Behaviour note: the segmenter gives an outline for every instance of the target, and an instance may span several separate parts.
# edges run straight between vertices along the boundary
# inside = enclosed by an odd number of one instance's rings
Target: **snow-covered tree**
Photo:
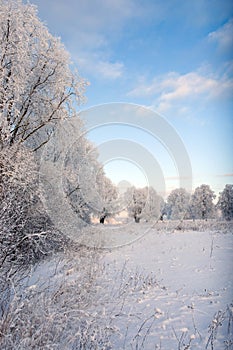
[[[148,188],[136,188],[133,186],[129,188],[128,188],[126,192],[125,193],[125,201],[127,210],[130,217],[133,217],[136,223],[139,223],[143,215],[143,211],[146,205],[148,194]]]
[[[233,185],[229,184],[227,184],[222,192],[220,192],[219,199],[218,198],[217,209],[218,207],[221,211],[223,217],[227,220],[232,220],[233,218]]]
[[[81,219],[87,223],[91,223],[91,216],[98,217],[103,224],[105,219],[114,215],[117,211],[118,197],[118,193],[117,189],[110,180],[106,176],[102,166],[98,161],[98,153],[93,145],[80,133],[77,137],[77,141],[73,143],[66,155],[64,162],[63,181],[63,186],[70,205],[75,212]],[[59,157],[59,150],[58,152],[57,157]]]
[[[64,162],[63,181],[63,186],[67,197],[72,208],[83,221],[90,224],[91,216],[95,211],[96,207],[96,202],[98,201],[97,192],[96,175],[99,171],[100,165],[97,161],[97,153],[93,145],[83,136],[79,135],[76,142],[72,146],[67,154]]]
[[[35,151],[47,142],[58,121],[69,116],[75,116],[75,106],[82,101],[86,82],[73,73],[71,69],[69,56],[59,39],[53,37],[37,17],[37,12],[35,7],[20,0],[0,0],[0,237],[1,252],[8,251],[3,257],[3,263],[9,258],[15,261],[21,256],[21,260],[32,262],[32,255],[35,259],[59,245],[59,235],[48,216],[42,207],[42,203],[39,199],[38,182],[38,165],[30,150],[24,146],[29,146]]]
[[[161,210],[164,204],[163,198],[157,194],[157,193],[153,187],[149,187],[147,191],[148,191],[147,194],[146,203],[142,213],[143,218],[147,219],[145,220],[158,219],[161,215]]]
[[[34,144],[31,147],[38,148],[47,141],[51,133],[51,129],[58,120],[72,114],[74,101],[78,103],[82,100],[86,82],[73,73],[70,68],[70,61],[69,56],[59,39],[52,36],[48,31],[44,24],[38,19],[37,14],[36,7],[29,4],[25,4],[20,0],[1,0],[0,5],[0,144],[11,144],[17,141],[21,141]],[[38,133],[41,136],[37,139]]]
[[[216,196],[215,197],[214,191],[212,191],[209,185],[204,184],[196,188],[191,198],[190,209],[193,219],[201,219],[206,220],[211,217],[214,213],[215,206],[214,205],[213,201]]]
[[[187,217],[188,213],[188,205],[189,207],[190,196],[188,192],[183,188],[179,188],[172,191],[169,195],[167,199],[166,214],[169,219],[183,219]]]
[[[98,200],[96,213],[99,217],[99,219],[100,223],[104,224],[106,218],[114,216],[116,213],[118,209],[118,192],[116,187],[111,181],[109,178],[107,178],[103,170],[104,169],[100,169],[97,175],[96,179],[96,183],[99,196],[98,195]]]

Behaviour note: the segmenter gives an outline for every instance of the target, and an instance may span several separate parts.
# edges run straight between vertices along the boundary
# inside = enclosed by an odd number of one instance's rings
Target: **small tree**
[[[166,205],[167,214],[168,218],[175,219],[184,219],[188,214],[188,207],[190,199],[190,196],[188,192],[183,188],[178,188],[180,189],[176,189],[171,192],[167,199],[167,207]]]
[[[148,188],[136,188],[133,186],[128,189],[125,193],[125,198],[126,206],[129,216],[134,218],[135,222],[139,223],[143,215],[143,211],[146,205],[148,192]]]
[[[105,176],[103,169],[102,171],[100,170],[98,175],[97,178],[97,188],[99,195],[97,206],[99,208],[98,212],[99,218],[99,222],[103,224],[104,224],[106,218],[114,216],[118,209],[118,192],[116,186],[112,183],[110,179]]]
[[[220,192],[219,199],[218,198],[217,209],[218,207],[221,211],[223,217],[227,220],[232,220],[233,218],[233,185],[229,184],[227,184],[222,192]]]
[[[199,219],[206,220],[212,216],[213,215],[215,206],[214,205],[213,200],[216,196],[215,197],[214,191],[212,191],[209,185],[204,184],[199,187],[196,188],[193,195],[192,194],[190,208],[193,218]]]
[[[148,221],[152,219],[158,219],[160,216],[161,218],[161,211],[164,204],[163,198],[157,194],[157,193],[153,187],[149,187],[148,190],[145,207],[144,208],[142,214],[143,218],[144,218]]]

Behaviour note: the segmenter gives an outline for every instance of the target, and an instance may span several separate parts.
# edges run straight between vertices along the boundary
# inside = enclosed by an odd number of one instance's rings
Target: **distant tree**
[[[157,219],[160,217],[161,217],[162,212],[161,211],[164,204],[164,201],[162,197],[158,195],[154,188],[153,187],[149,187],[147,190],[147,194],[145,207],[143,208],[142,215],[144,219],[149,220],[153,219]]]
[[[168,219],[172,218],[171,217],[171,209],[170,205],[168,205],[167,201],[164,201],[164,203],[161,209],[161,220],[163,220],[165,216]]]
[[[69,56],[59,39],[52,36],[42,22],[37,18],[36,6],[25,4],[20,0],[1,0],[0,23],[0,144],[12,144],[17,141],[25,142],[36,149],[45,143],[49,138],[52,130],[57,121],[71,115],[73,110],[72,105],[74,101],[78,103],[82,100],[86,82],[72,72],[69,65],[70,61]]]
[[[199,219],[206,220],[211,217],[214,213],[215,206],[214,205],[213,200],[216,196],[215,197],[214,191],[212,191],[209,185],[204,184],[196,188],[191,198],[190,209],[193,219]]]
[[[166,212],[167,217],[170,219],[183,219],[187,217],[188,213],[188,208],[190,199],[190,195],[184,188],[180,188],[172,191],[169,195],[167,199]]]
[[[232,220],[233,218],[233,185],[229,184],[227,184],[222,192],[220,192],[219,199],[218,198],[217,209],[218,207],[221,211],[223,217],[227,220]]]
[[[99,196],[98,199],[97,208],[100,208],[97,212],[98,216],[99,214],[99,219],[100,223],[104,224],[106,218],[114,216],[118,209],[118,192],[116,187],[111,181],[109,178],[107,178],[103,170],[98,172],[97,179],[97,188]]]
[[[148,188],[136,188],[133,186],[129,188],[128,188],[126,192],[125,193],[125,201],[127,210],[130,217],[133,217],[136,223],[139,223],[143,215],[143,211],[146,205],[148,193]]]

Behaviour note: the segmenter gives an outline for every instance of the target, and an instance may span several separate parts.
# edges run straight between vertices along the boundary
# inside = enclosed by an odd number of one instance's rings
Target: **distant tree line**
[[[197,219],[208,220],[206,219],[214,218],[220,215],[225,220],[233,220],[233,185],[227,184],[222,192],[220,192],[218,200],[216,204],[214,204],[214,200],[216,197],[215,193],[211,189],[209,185],[203,184],[195,189],[194,193],[190,194],[183,188],[174,189],[169,195],[166,201],[163,200],[161,196],[159,196],[153,188],[146,187],[141,189],[139,189],[132,187],[127,190],[125,194],[125,200],[126,206],[129,216],[133,217],[136,223],[139,223],[142,218],[146,219],[146,220],[158,218],[162,220],[165,218],[170,220]]]

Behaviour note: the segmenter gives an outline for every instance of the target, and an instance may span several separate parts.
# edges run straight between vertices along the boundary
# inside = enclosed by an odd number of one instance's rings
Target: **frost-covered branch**
[[[58,38],[53,37],[48,31],[44,24],[38,18],[35,6],[28,4],[23,4],[22,1],[8,0],[10,1],[2,0],[0,11],[0,125],[0,139],[1,143],[11,144],[17,141],[30,141],[33,135],[33,142],[36,149],[39,146],[35,139],[38,133],[43,133],[44,127],[52,126],[60,119],[65,118],[72,114],[72,106],[74,102],[79,104],[83,99],[83,94],[87,84],[85,80],[81,78],[73,72],[70,67],[70,57]],[[45,141],[38,137],[37,141],[42,143]]]

